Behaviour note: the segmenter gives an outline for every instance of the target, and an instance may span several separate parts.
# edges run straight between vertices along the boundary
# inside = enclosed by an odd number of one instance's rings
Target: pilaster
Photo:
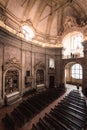
[[[56,56],[55,57],[56,61],[56,65],[55,63],[56,67],[56,75],[55,73],[56,77],[55,75],[56,79],[56,86],[59,87],[59,86],[62,82],[62,77],[61,79],[62,75],[62,71],[61,73],[62,66],[61,66],[62,52],[62,48],[58,48],[57,50],[56,48]]]
[[[45,74],[45,84],[47,88],[49,87],[49,83],[48,80],[49,82],[48,70],[48,63],[49,59],[47,54],[45,52],[45,58],[46,62],[45,60],[46,67]]]
[[[0,106],[4,105],[3,104],[3,74],[2,70],[3,58],[3,46],[0,42],[0,58],[1,56],[0,61]]]
[[[84,48],[83,51],[84,49],[84,61],[83,74],[83,85],[82,86],[83,92],[86,87],[87,89],[87,39],[86,41],[82,41],[84,42],[82,43]]]
[[[21,73],[21,90],[20,90],[22,94],[23,94],[23,93],[25,89],[25,51],[23,49],[23,43],[21,43],[21,64],[22,68]]]
[[[35,57],[34,52],[31,52],[31,59],[32,63],[31,67],[32,69],[31,76],[33,77],[32,82],[32,88],[35,88],[35,84],[34,71],[34,59]]]

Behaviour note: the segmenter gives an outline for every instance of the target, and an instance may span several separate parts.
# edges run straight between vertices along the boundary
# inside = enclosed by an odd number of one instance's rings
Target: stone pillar
[[[61,67],[62,53],[62,48],[59,48],[57,49],[56,50],[55,62],[56,70],[55,76],[56,80],[56,86],[59,87],[59,86],[62,82],[62,77],[61,79],[62,75],[62,71],[61,73],[62,68]]]
[[[87,40],[82,43],[84,47],[84,58],[83,71],[83,77],[82,90],[84,91],[85,88],[87,88]]]

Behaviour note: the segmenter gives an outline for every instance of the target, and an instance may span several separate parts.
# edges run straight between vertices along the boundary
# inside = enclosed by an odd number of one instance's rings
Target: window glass
[[[83,35],[82,34],[78,32],[79,33],[73,33],[66,36],[63,40],[63,51],[62,52],[64,57],[67,58],[72,58],[71,54],[75,55],[73,56],[83,57],[83,47],[82,43],[83,39]]]
[[[74,64],[71,68],[71,76],[76,79],[82,79],[82,68],[80,64]]]
[[[49,67],[51,68],[55,68],[55,63],[54,58],[50,58],[49,61]]]

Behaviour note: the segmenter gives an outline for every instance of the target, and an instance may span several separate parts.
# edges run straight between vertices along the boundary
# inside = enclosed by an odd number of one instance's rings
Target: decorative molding
[[[0,21],[1,19],[4,23],[7,19],[7,16],[5,11],[3,7],[0,6]]]
[[[87,24],[84,28],[83,32],[84,36],[87,36]]]
[[[39,63],[35,63],[37,64],[33,67],[36,69],[40,68],[44,68],[45,70],[45,64],[41,61],[37,62]]]
[[[15,67],[19,69],[21,69],[21,65],[18,60],[14,57],[10,59],[8,59],[7,63],[6,61],[2,68],[3,70],[4,71],[11,67]]]
[[[64,24],[64,31],[65,31],[74,27],[78,27],[78,25],[75,18],[70,16],[67,16],[65,21]]]

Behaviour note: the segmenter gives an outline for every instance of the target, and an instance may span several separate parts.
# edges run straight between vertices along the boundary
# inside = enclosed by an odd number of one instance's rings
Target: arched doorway
[[[66,63],[65,70],[65,83],[68,84],[77,85],[78,83],[81,87],[82,86],[83,74],[83,69],[81,65],[81,64],[75,62],[71,62],[67,64]]]

